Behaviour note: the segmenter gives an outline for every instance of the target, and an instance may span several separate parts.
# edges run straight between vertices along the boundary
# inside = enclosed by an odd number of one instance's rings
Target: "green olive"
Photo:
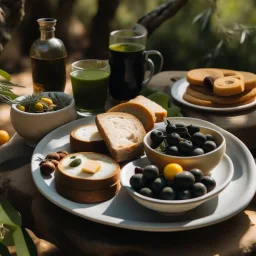
[[[74,160],[68,165],[71,167],[76,167],[80,165],[81,164],[81,160],[82,159],[78,158]]]

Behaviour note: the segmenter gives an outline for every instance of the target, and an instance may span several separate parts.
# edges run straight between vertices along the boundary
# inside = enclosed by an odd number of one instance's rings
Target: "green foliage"
[[[21,216],[11,204],[5,199],[1,199],[0,202],[0,255],[10,255],[6,246],[11,246],[15,245],[16,249],[17,256],[37,256],[37,250],[32,240],[25,229],[21,227],[22,223]]]

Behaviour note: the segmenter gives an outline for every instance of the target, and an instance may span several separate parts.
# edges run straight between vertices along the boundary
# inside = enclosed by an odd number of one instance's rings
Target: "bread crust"
[[[155,122],[163,122],[166,117],[167,117],[167,113],[166,109],[162,108],[163,107],[153,101],[141,95],[140,95],[135,98],[129,101],[130,102],[136,103],[141,105],[147,108],[154,113],[155,117]]]
[[[119,179],[115,184],[114,184],[107,188],[99,190],[92,190],[88,191],[75,189],[70,187],[65,184],[63,184],[56,180],[55,182],[55,186],[58,193],[62,196],[72,201],[80,203],[86,203],[90,204],[103,202],[108,200],[112,198],[117,194],[121,187]]]
[[[77,152],[90,152],[103,153],[108,152],[108,150],[105,143],[103,139],[102,140],[94,141],[87,141],[76,137],[75,134],[77,130],[87,126],[96,126],[93,124],[89,124],[91,125],[87,125],[79,127],[73,130],[70,134],[70,146],[72,149],[73,150]]]
[[[143,139],[146,134],[146,132],[141,122],[134,116],[130,114],[121,112],[110,112],[106,113],[97,115],[95,120],[97,127],[105,142],[111,155],[117,162],[121,162],[129,160],[134,159],[143,155],[144,151]],[[106,127],[104,127],[104,119],[108,117],[123,117],[121,118],[132,120],[136,126],[138,131],[140,132],[140,137],[138,143],[134,143],[134,144],[130,146],[124,147],[118,149],[114,148],[112,144],[111,139],[106,130]],[[113,137],[114,135],[114,131],[113,131]]]
[[[115,170],[113,170],[113,173],[109,176],[102,179],[94,179],[96,180],[90,179],[82,178],[69,175],[63,171],[63,164],[64,159],[69,158],[78,154],[95,154],[102,155],[97,153],[91,152],[80,152],[78,153],[70,154],[61,160],[58,165],[55,171],[55,180],[59,182],[64,185],[68,186],[71,188],[83,191],[97,190],[107,188],[111,186],[116,183],[119,179],[120,173],[120,167],[118,163],[117,163],[111,158],[104,155],[104,157],[106,157],[112,161],[116,166]]]
[[[139,119],[143,125],[146,131],[147,132],[151,130],[154,126],[154,124],[156,119],[154,113],[147,108],[140,104],[133,102],[125,102],[127,103],[122,103],[108,110],[107,112],[121,112],[128,113],[133,115]]]

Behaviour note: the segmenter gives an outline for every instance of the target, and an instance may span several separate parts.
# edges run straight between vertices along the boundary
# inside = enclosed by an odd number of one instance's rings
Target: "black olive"
[[[181,189],[177,189],[176,192],[176,199],[179,200],[184,200],[192,198],[192,194],[190,190],[191,189],[184,189],[186,190]]]
[[[208,176],[204,176],[200,181],[202,183],[206,186],[207,190],[207,192],[209,192],[213,190],[216,186],[216,182],[212,177]]]
[[[203,172],[199,169],[195,169],[197,168],[189,170],[189,172],[191,172],[195,178],[195,182],[199,182],[203,177]]]
[[[178,146],[167,146],[165,149],[165,153],[169,155],[178,156],[179,155],[179,151],[177,147]]]
[[[192,152],[190,151],[193,149],[193,145],[191,141],[187,140],[183,141],[181,141],[178,145],[179,152],[187,154],[186,153]]]
[[[148,180],[152,180],[156,179],[159,175],[159,170],[157,166],[153,165],[149,165],[145,167],[144,170],[143,174],[144,178]]]
[[[162,189],[166,186],[166,181],[164,177],[162,176],[158,177],[155,180],[148,184],[149,188],[153,191],[154,194],[156,194],[160,193]]]
[[[201,132],[197,132],[191,136],[191,140],[192,142],[195,146],[199,146],[203,145],[206,141],[207,140],[206,136],[202,133]]]
[[[192,125],[187,126],[188,131],[190,135],[191,136],[197,132],[201,131],[200,130],[200,127],[195,125],[190,124]]]
[[[211,141],[206,141],[202,146],[202,148],[206,154],[207,153],[210,152],[217,148],[217,146],[215,142]]]
[[[205,154],[204,153],[203,149],[198,147],[195,147],[191,150],[190,155],[193,156],[197,156]]]
[[[168,134],[166,140],[169,145],[178,145],[179,141],[180,143],[181,138],[179,134],[177,133],[170,133],[172,134]]]
[[[147,182],[145,178],[144,179],[143,174],[139,173],[138,174],[134,174],[130,179],[130,183],[132,187],[136,190],[140,190],[141,188],[145,187],[145,186]]]
[[[164,200],[174,200],[176,195],[176,193],[174,189],[175,188],[169,187],[164,187],[161,192],[160,194],[160,198]]]
[[[145,187],[141,189],[140,189],[139,193],[147,197],[153,198],[151,197],[153,197],[153,193],[151,189],[146,187]]]
[[[193,186],[195,182],[195,178],[193,174],[190,172],[186,171],[182,171],[182,172],[176,174],[174,177],[175,184],[180,188],[181,188],[185,189]]]
[[[150,133],[150,137],[152,141],[153,142],[157,144],[160,144],[162,141],[163,143],[163,141],[165,137],[162,131],[158,130],[154,130]]]
[[[192,195],[194,197],[199,197],[205,195],[207,193],[207,189],[205,185],[203,183],[199,182],[195,183],[191,189]]]
[[[169,123],[168,125],[167,123],[166,129],[166,133],[169,134],[176,132],[176,125],[171,123]]]

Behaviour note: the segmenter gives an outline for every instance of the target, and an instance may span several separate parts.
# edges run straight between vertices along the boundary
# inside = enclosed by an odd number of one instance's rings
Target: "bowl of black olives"
[[[231,160],[225,155],[221,165],[213,170],[212,175],[205,175],[199,168],[185,169],[180,165],[176,163],[168,164],[164,169],[163,173],[160,172],[159,168],[148,161],[147,157],[142,157],[142,158],[129,163],[122,168],[120,178],[122,186],[127,190],[129,195],[138,203],[145,207],[160,213],[171,215],[181,214],[193,209],[205,202],[219,195],[220,192],[226,188],[231,181],[233,176],[233,166]],[[219,168],[223,172],[219,173]]]
[[[186,169],[199,168],[205,174],[209,174],[219,163],[225,153],[226,145],[225,137],[219,132],[211,128],[196,125],[191,123],[191,119],[181,118],[178,122],[175,118],[173,122],[171,118],[166,120],[166,122],[163,126],[148,132],[144,138],[144,146],[145,152],[150,162],[157,166],[160,170],[161,173],[165,166],[170,163],[177,163],[181,165]]]

